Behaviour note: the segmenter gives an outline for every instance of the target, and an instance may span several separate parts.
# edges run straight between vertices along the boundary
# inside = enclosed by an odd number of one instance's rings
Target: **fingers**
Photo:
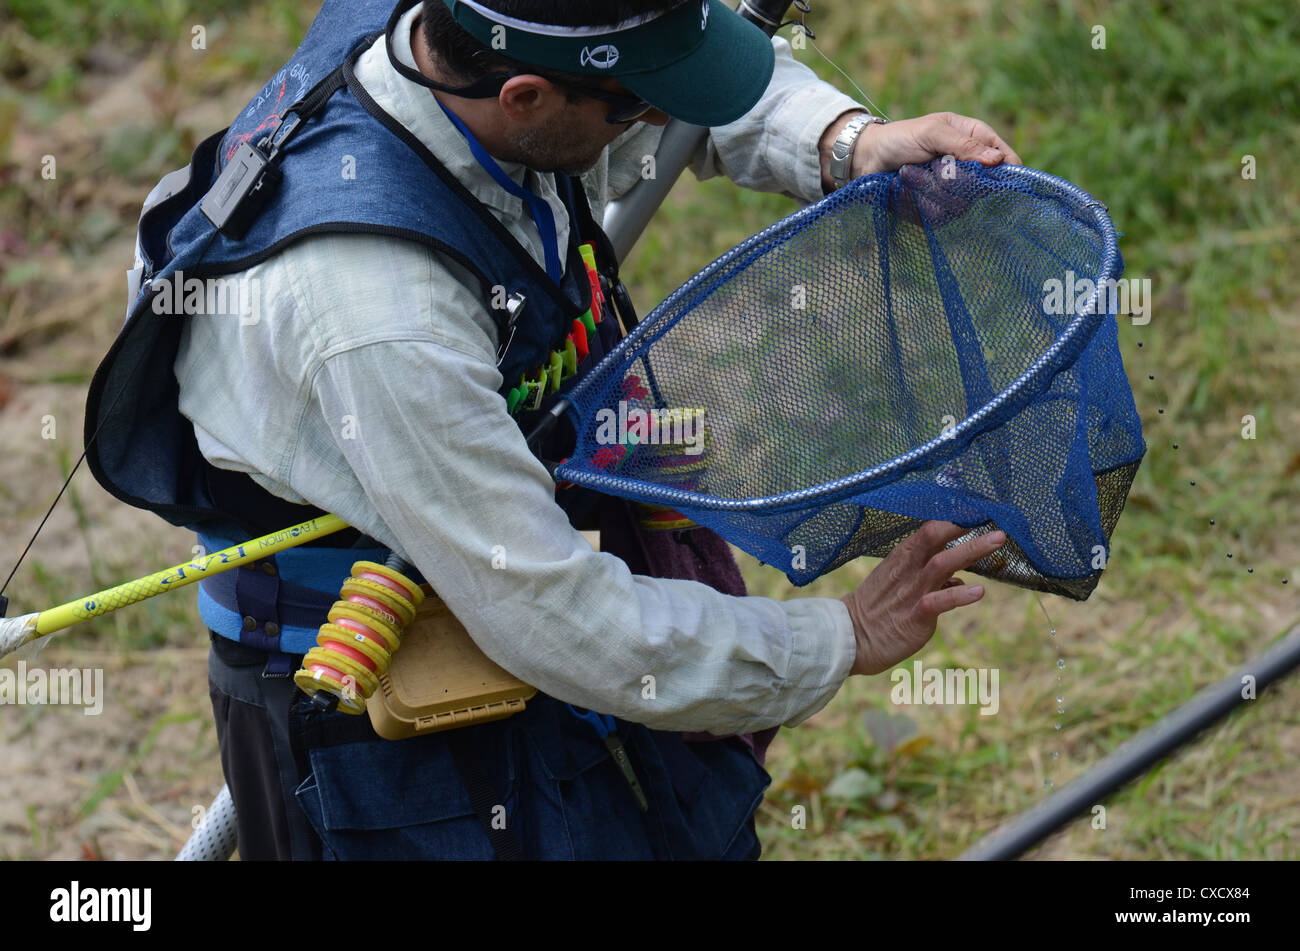
[[[984,589],[982,585],[958,585],[931,592],[923,597],[918,603],[918,609],[927,617],[936,617],[950,610],[977,602],[984,596]]]
[[[926,566],[937,553],[943,551],[949,543],[966,534],[969,530],[950,522],[933,520],[924,522],[917,531],[896,549],[902,562],[899,566],[901,572],[918,572]]]
[[[954,541],[970,531],[969,529],[948,521],[932,520],[923,523],[917,531],[915,536],[919,544],[925,547],[927,559],[945,548],[950,542]]]
[[[987,165],[994,165],[1000,163],[1003,157],[994,142],[981,139],[960,126],[945,118],[952,114],[942,114],[939,121],[933,123],[926,131],[925,146],[936,155],[944,155],[949,154],[959,161],[978,160]],[[965,117],[954,117],[960,119]]]
[[[953,145],[948,152],[960,160],[977,160],[986,165],[997,165],[1005,160],[1013,164],[1024,164],[1016,152],[986,123],[977,119],[952,113],[941,113],[937,115],[941,122],[937,129],[941,136]]]
[[[907,186],[906,194],[910,201],[900,201],[897,206],[901,216],[918,225],[941,226],[963,214],[970,205],[975,194],[973,190],[956,187],[971,178],[972,172],[962,166],[904,165],[899,170],[900,177]]]
[[[998,149],[1003,155],[1006,161],[1012,164],[1022,165],[1023,163],[1018,155],[988,124],[980,120],[967,117],[957,117],[960,119],[971,123],[969,135],[986,146]]]
[[[967,568],[974,563],[998,550],[1007,540],[1004,532],[997,530],[972,539],[954,548],[943,550],[932,557],[926,567],[926,575],[930,588],[939,583],[939,579],[949,578],[957,571]]]
[[[1017,165],[1024,165],[1023,161],[1010,145],[1005,142],[1001,137],[993,133],[993,138],[997,147],[1003,152],[1007,163]]]

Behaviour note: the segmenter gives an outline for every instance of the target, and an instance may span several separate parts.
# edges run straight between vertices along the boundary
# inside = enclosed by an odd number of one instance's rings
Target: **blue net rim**
[[[1109,281],[1118,278],[1122,266],[1117,237],[1105,205],[1071,182],[1034,168],[1007,164],[979,170],[988,176],[1052,188],[1061,200],[1083,220],[1092,219],[1105,245],[1094,292],[1061,334],[1014,382],[950,431],[871,469],[815,486],[770,496],[726,499],[591,470],[563,462],[554,477],[601,492],[646,502],[710,511],[774,513],[787,508],[801,508],[812,502],[831,502],[877,488],[915,470],[941,464],[966,449],[975,437],[1019,412],[1044,389],[1058,372],[1072,364],[1104,321],[1112,316],[1101,303]],[[661,314],[680,306],[685,298],[706,296],[737,267],[743,267],[768,250],[786,232],[797,233],[852,193],[887,189],[898,171],[863,176],[818,202],[778,221],[721,256],[673,292],[624,338],[568,396],[566,412],[576,429],[583,424],[576,403],[615,364],[632,362],[640,356],[630,351],[647,348],[670,327],[659,327]]]

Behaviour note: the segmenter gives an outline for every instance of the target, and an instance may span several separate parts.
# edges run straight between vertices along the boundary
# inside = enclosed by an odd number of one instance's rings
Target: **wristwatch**
[[[851,158],[858,139],[864,128],[873,123],[885,123],[889,121],[881,117],[863,113],[859,113],[852,118],[841,131],[831,148],[829,169],[835,190],[841,188],[849,181]]]

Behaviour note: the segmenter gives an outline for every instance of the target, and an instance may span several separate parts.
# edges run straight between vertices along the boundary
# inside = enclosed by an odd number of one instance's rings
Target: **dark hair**
[[[635,17],[674,10],[691,0],[489,0],[484,4],[500,14],[527,21],[558,26],[607,26]],[[422,12],[422,25],[425,41],[441,68],[463,83],[468,84],[493,72],[501,72],[522,64],[486,47],[457,24],[442,0],[425,0]],[[530,67],[531,71],[562,84],[569,83],[582,87],[591,87],[593,76]],[[571,102],[581,98],[570,91],[567,96]]]

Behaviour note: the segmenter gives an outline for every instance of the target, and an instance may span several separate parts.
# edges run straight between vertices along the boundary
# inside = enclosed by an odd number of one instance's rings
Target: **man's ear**
[[[498,100],[507,117],[513,121],[530,121],[554,108],[556,100],[563,100],[564,96],[563,92],[550,82],[539,76],[525,74],[512,77],[502,86]]]

